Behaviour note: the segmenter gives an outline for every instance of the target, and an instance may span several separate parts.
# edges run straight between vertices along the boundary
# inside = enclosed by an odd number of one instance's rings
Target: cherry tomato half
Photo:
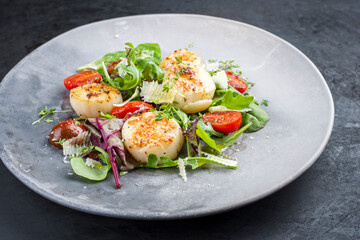
[[[110,75],[111,74],[114,72],[115,68],[122,60],[116,60],[118,61],[114,61],[110,63],[107,65],[107,69]]]
[[[90,70],[91,71],[86,71],[78,73],[68,77],[64,80],[64,86],[68,89],[70,90],[77,87],[88,84],[95,83],[100,83],[101,79],[101,74],[96,71]]]
[[[229,85],[233,87],[238,91],[241,93],[244,93],[247,89],[247,85],[245,81],[239,76],[232,73],[233,72],[226,71],[226,75],[227,75],[229,79],[228,81]]]
[[[59,148],[63,148],[61,144],[56,142],[65,139],[67,140],[77,136],[81,133],[85,131],[87,131],[87,129],[85,125],[81,123],[77,125],[73,119],[69,119],[64,121],[60,122],[54,126],[50,133],[49,138],[50,144],[54,146]]]
[[[225,133],[229,133],[234,132],[239,129],[240,126],[242,121],[242,117],[240,112],[234,111],[223,111],[221,112],[214,112],[212,113],[208,112],[202,117],[203,121],[208,122],[211,124],[214,130],[220,132]]]
[[[111,114],[117,117],[118,118],[124,118],[128,113],[132,113],[143,108],[147,111],[148,111],[155,108],[151,105],[142,101],[131,101],[122,106],[113,108]]]

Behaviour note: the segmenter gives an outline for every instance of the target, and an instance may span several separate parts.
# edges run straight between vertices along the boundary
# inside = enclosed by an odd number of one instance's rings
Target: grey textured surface
[[[0,135],[8,137],[0,139],[0,156],[8,168],[23,182],[35,191],[48,198],[66,206],[84,211],[101,215],[140,219],[169,219],[199,216],[227,210],[247,204],[268,195],[287,184],[309,168],[322,152],[329,138],[333,126],[334,110],[332,97],[324,79],[314,65],[295,48],[272,34],[246,24],[207,16],[183,14],[159,14],[117,18],[83,26],[68,32],[48,42],[26,57],[7,74],[2,83],[0,90],[0,111],[4,112],[11,108],[9,113],[0,116],[0,121],[4,126],[0,131]],[[182,46],[187,46],[190,40],[195,46],[191,49],[204,59],[232,59],[241,66],[244,75],[257,84],[251,91],[258,99],[270,99],[271,104],[266,109],[271,119],[264,129],[255,133],[243,134],[239,152],[229,149],[226,153],[237,157],[239,170],[232,171],[212,165],[188,173],[189,178],[186,183],[178,176],[176,169],[163,169],[159,170],[139,169],[123,177],[121,190],[116,191],[110,180],[97,183],[86,181],[73,174],[69,164],[64,164],[62,153],[57,149],[49,147],[46,138],[53,125],[43,122],[29,127],[38,117],[35,113],[45,105],[61,110],[71,109],[68,98],[68,92],[63,86],[63,79],[74,72],[77,67],[102,56],[106,53],[116,51],[128,41],[137,44],[143,42],[157,42],[161,46],[163,57]],[[56,122],[64,120],[75,114],[71,112],[54,115]],[[185,37],[169,38],[180,32],[186,32],[190,27],[194,30]],[[277,76],[272,81],[268,81],[268,76]],[[213,31],[219,35],[214,37]]]
[[[359,222],[359,185],[360,181],[359,168],[359,124],[360,83],[359,76],[360,67],[359,30],[359,1],[298,1],[244,1],[234,2],[192,1],[159,3],[155,2],[124,2],[102,3],[74,2],[67,4],[52,2],[26,4],[18,0],[17,2],[2,2],[1,27],[1,51],[3,55],[0,66],[1,78],[20,60],[32,50],[53,37],[74,27],[97,20],[135,14],[165,12],[185,12],[206,14],[239,20],[265,29],[287,40],[306,54],[322,72],[333,94],[336,112],[334,129],[330,141],[321,157],[305,174],[288,186],[267,198],[245,207],[218,215],[196,219],[165,222],[152,222],[120,220],[94,216],[77,212],[52,203],[32,192],[22,184],[4,167],[0,168],[2,194],[0,198],[1,206],[0,230],[3,239],[62,239],[66,238],[91,239],[102,237],[107,239],[136,237],[140,239],[185,238],[193,239],[200,238],[227,239],[358,239],[360,229]]]

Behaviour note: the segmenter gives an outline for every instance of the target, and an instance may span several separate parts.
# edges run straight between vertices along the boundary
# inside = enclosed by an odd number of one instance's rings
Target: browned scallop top
[[[167,146],[173,142],[178,131],[178,126],[175,120],[170,120],[165,117],[159,121],[155,121],[155,114],[151,112],[146,112],[148,113],[143,113],[128,120],[127,124],[132,127],[131,135],[132,135],[131,145],[138,148],[147,147],[151,148],[154,147],[163,147]]]
[[[160,67],[164,69],[168,69],[171,65],[176,65],[178,62],[175,57],[184,62],[199,63],[200,65],[200,59],[196,53],[188,51],[188,49],[180,49],[171,53],[165,58],[163,60],[160,65]]]
[[[199,68],[192,65],[189,65],[185,63],[183,64],[179,64],[171,66],[167,71],[167,73],[164,82],[169,81],[173,83],[176,89],[180,90],[184,92],[205,92],[206,89],[205,89],[202,81],[200,80],[199,75]]]
[[[85,85],[72,89],[70,92],[71,97],[77,99],[88,100],[89,102],[94,101],[101,103],[102,102],[108,102],[114,99],[114,96],[116,96],[120,94],[119,90],[111,86],[105,84],[99,83],[94,83]]]

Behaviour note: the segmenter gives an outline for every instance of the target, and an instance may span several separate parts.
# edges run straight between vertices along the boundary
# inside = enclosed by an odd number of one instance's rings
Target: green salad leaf
[[[85,163],[83,158],[80,156],[72,157],[70,161],[73,170],[77,175],[81,176],[90,180],[99,181],[104,180],[106,177],[108,172],[111,168],[110,160],[107,152],[102,149],[98,147],[95,147],[96,150],[100,152],[100,154],[98,155],[105,165],[103,165],[99,162],[94,166],[90,166]]]
[[[245,108],[246,107],[253,101],[254,97],[252,96],[244,96],[241,94],[236,95],[233,91],[228,91],[224,96],[221,105],[224,106],[229,109],[234,110],[240,110]]]
[[[206,133],[208,135],[211,137],[211,136],[222,137],[224,136],[224,133],[219,132],[215,131],[209,122],[205,123],[201,118],[198,123],[200,126]]]
[[[222,149],[218,147],[214,139],[213,139],[204,131],[200,125],[199,123],[197,126],[196,132],[197,136],[201,138],[204,142],[212,148],[220,152],[221,150]]]
[[[264,110],[253,102],[247,107],[251,110],[247,112],[242,112],[242,117],[243,125],[245,125],[249,123],[253,123],[252,124],[246,131],[247,132],[253,132],[258,130],[265,126],[268,121],[269,121],[269,117],[265,110]]]
[[[148,163],[146,164],[141,164],[137,167],[154,168],[162,168],[173,167],[178,165],[177,162],[176,162],[172,160],[168,157],[160,157],[161,164],[159,166],[158,162],[158,158],[157,155],[152,153],[153,154],[149,154],[148,159]]]
[[[109,169],[105,166],[99,167],[100,168],[92,167],[86,165],[82,157],[72,157],[70,161],[73,170],[77,175],[81,176],[90,180],[99,181],[104,180],[106,177]]]
[[[249,128],[250,128],[253,123],[251,122],[248,123],[235,132],[232,133],[221,138],[216,138],[215,141],[219,149],[220,148],[229,147],[233,145],[238,137]]]
[[[211,138],[211,136],[203,129],[202,128],[200,124],[197,125],[197,128],[196,133],[208,146],[217,151],[220,152],[223,148],[232,146],[235,142],[238,137],[249,128],[252,124],[252,122],[249,122],[249,123],[242,127],[238,130],[237,131],[219,138]]]
[[[164,77],[165,71],[159,67],[161,60],[161,53],[160,46],[156,43],[146,43],[140,44],[134,48],[133,44],[129,43],[126,43],[126,51],[120,51],[107,54],[102,58],[85,65],[78,68],[78,71],[83,71],[92,69],[98,71],[102,76],[104,82],[122,91],[132,89],[140,85],[142,79],[153,79],[162,81]],[[115,68],[113,74],[109,75],[106,66],[110,63],[118,60],[122,60]]]
[[[239,93],[238,91],[234,90],[230,87],[226,90],[217,91],[217,92],[226,93],[222,96],[214,98],[212,106],[223,106],[228,109],[231,110],[241,110],[245,108],[252,102],[253,102],[254,98],[253,96],[245,96]]]
[[[236,161],[222,158],[214,155],[203,152],[200,152],[202,156],[190,157],[183,159],[185,165],[190,166],[193,170],[205,164],[210,163],[225,166],[231,168],[237,168],[237,166]],[[160,157],[161,163],[162,164],[158,164],[158,158],[156,154],[150,154],[148,158],[148,163],[146,164],[141,164],[137,167],[150,168],[156,168],[154,169],[163,168],[174,167],[178,166],[178,160],[172,160],[168,157]]]

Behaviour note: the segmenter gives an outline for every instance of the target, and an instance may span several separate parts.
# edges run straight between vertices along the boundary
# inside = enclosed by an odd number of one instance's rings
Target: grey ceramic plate
[[[205,215],[223,211],[238,207],[264,197],[286,185],[310,167],[322,152],[329,138],[333,126],[334,110],[331,94],[321,74],[308,58],[287,42],[261,29],[239,22],[207,16],[175,14],[136,16],[107,20],[83,26],[65,33],[46,43],[27,56],[9,72],[1,83],[0,92],[0,105],[1,113],[0,144],[1,159],[13,174],[31,189],[45,197],[62,205],[82,211],[102,215],[126,218],[153,219],[182,218]],[[193,43],[195,51],[204,59],[215,58],[225,60],[234,59],[241,67],[245,76],[257,85],[251,90],[258,100],[270,99],[267,109],[271,119],[265,128],[255,133],[245,134],[239,147],[241,151],[235,153],[238,158],[238,170],[217,167],[188,171],[188,182],[184,182],[179,176],[177,169],[154,170],[144,169],[137,170],[121,178],[123,187],[119,190],[115,189],[112,175],[105,181],[97,183],[86,181],[73,174],[69,164],[64,163],[61,151],[49,146],[47,136],[53,125],[43,122],[36,125],[31,125],[41,107],[48,106],[65,109],[69,107],[68,92],[63,86],[63,79],[75,72],[77,67],[99,58],[106,53],[123,49],[125,41],[136,44],[146,42],[158,42],[163,50],[163,56],[176,49],[183,48]],[[72,113],[56,114],[57,121],[67,119]]]

